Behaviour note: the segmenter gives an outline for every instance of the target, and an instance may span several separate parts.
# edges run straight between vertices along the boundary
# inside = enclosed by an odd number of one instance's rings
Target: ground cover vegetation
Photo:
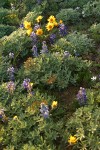
[[[100,0],[30,0],[0,0],[0,150],[100,150]]]

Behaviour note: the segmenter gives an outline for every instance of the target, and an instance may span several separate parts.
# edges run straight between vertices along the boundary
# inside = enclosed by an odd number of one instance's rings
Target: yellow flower
[[[58,24],[55,20],[54,25],[54,26],[58,26]]]
[[[75,144],[77,142],[77,138],[74,136],[70,136],[69,141],[68,139],[69,144]]]
[[[37,28],[36,35],[42,35],[43,34],[43,30],[39,28],[38,30]]]
[[[61,20],[60,19],[59,24],[62,24],[64,22]]]
[[[15,116],[14,115],[13,120],[18,120],[18,118],[19,117]]]
[[[46,29],[49,31],[53,29],[54,25],[53,23],[49,23],[46,25]]]
[[[43,16],[38,16],[36,19],[36,20],[38,23],[42,20]]]
[[[29,28],[27,31],[28,36],[30,36],[32,32],[32,28]]]
[[[24,20],[24,24],[23,22],[25,29],[30,29],[31,27],[31,22],[25,21]]]
[[[55,17],[51,15],[48,19],[49,22],[52,23],[56,21],[56,18]]]
[[[53,101],[51,106],[52,108],[53,109],[57,107],[58,103],[57,101]]]

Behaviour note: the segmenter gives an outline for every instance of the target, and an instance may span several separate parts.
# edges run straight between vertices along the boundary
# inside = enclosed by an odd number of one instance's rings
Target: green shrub
[[[12,11],[8,9],[2,8],[0,8],[0,24],[5,24],[14,25],[18,25],[19,23],[18,14],[17,16],[17,11]]]
[[[83,17],[88,17],[90,19],[91,17],[91,20],[98,21],[100,20],[100,1],[96,1],[96,0],[92,2],[88,2],[85,6],[84,4],[82,15],[83,13]]]
[[[74,114],[69,120],[66,125],[66,128],[67,140],[69,136],[72,135],[76,136],[77,140],[77,143],[73,145],[73,149],[90,149],[99,150],[100,145],[99,138],[99,130],[100,126],[99,122],[100,118],[100,109],[98,108],[94,108],[91,106],[87,106],[89,107],[82,107],[76,110],[76,112]]]
[[[6,25],[0,24],[0,38],[4,37],[3,36],[11,34],[16,28],[17,27]]]
[[[10,4],[9,5],[9,0],[0,0],[0,7],[9,8]]]
[[[100,42],[100,23],[98,24],[94,24],[90,27],[89,31],[91,35],[91,36],[96,42]]]
[[[78,11],[71,8],[67,9],[61,9],[60,11],[56,16],[58,20],[61,19],[67,24],[70,23],[74,23],[78,21],[79,19],[80,13]]]
[[[15,31],[7,37],[7,36],[1,39],[1,45],[2,43],[1,48],[1,49],[4,55],[7,55],[11,52],[13,52],[15,56],[14,60],[15,62],[18,61],[19,57],[21,59],[23,58],[24,60],[24,58],[28,53],[29,55],[29,50],[31,47],[31,42],[30,38],[26,35],[26,31],[22,29],[19,29]]]
[[[64,38],[60,38],[55,44],[52,49],[52,51],[67,51],[71,53],[72,54],[77,54],[82,56],[83,54],[87,54],[88,52],[92,52],[92,51],[94,47],[94,43],[92,39],[88,38],[86,34],[82,34],[78,32],[79,33],[71,33],[69,34],[65,37]]]
[[[45,93],[40,93],[39,90],[35,90],[34,93],[34,95],[30,98],[24,93],[19,95],[19,91],[22,92],[21,86],[17,87],[14,93],[14,95],[8,95],[8,98],[6,97],[4,102],[1,98],[0,101],[0,107],[4,108],[6,117],[6,121],[2,122],[1,126],[0,124],[1,129],[0,136],[0,142],[2,146],[6,149],[12,148],[21,150],[27,148],[35,148],[39,150],[40,149],[47,149],[55,150],[56,148],[56,143],[59,137],[61,141],[59,143],[63,142],[62,141],[63,126],[62,119],[60,119],[60,111],[59,114],[59,120],[58,118],[56,122],[55,120],[57,116],[56,114],[56,117],[51,116],[56,112],[59,111],[59,108],[55,109],[54,112],[49,108],[50,114],[49,118],[45,119],[41,116],[40,111],[40,104],[44,102],[45,103],[49,106],[50,106],[55,97],[51,96],[50,96]],[[0,86],[0,93],[5,94],[5,91],[4,86]],[[5,102],[6,100],[6,104]]]
[[[1,56],[1,53],[0,55],[0,82],[8,80],[7,71],[9,64],[9,62],[8,62],[6,57]]]
[[[61,2],[60,5],[62,8],[67,8],[65,7],[70,8],[70,7],[74,8],[81,7],[82,9],[83,5],[85,5],[87,2],[87,0],[84,0],[85,1],[81,0],[80,1],[78,0],[64,0],[62,3],[61,0],[57,0],[55,1],[60,1]],[[90,0],[88,0],[88,1],[92,1]]]
[[[88,70],[88,67],[87,67],[89,64],[81,60],[81,58],[77,58],[73,57],[65,58],[63,54],[59,54],[53,53],[55,54],[40,55],[39,57],[32,59],[33,58],[28,58],[28,59],[24,64],[24,73],[23,75],[27,77],[31,78],[31,80],[37,84],[40,84],[42,86],[46,86],[48,89],[48,87],[57,89],[62,89],[68,87],[68,85],[72,84],[76,84],[76,82],[79,78],[79,72],[85,72],[86,68]],[[22,73],[20,72],[19,71],[20,78],[22,77]],[[88,73],[88,71],[86,72]],[[23,70],[22,71],[23,73]]]

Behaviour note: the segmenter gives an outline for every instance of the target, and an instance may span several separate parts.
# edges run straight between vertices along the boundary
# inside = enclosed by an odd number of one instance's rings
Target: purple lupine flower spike
[[[51,44],[54,44],[56,36],[55,34],[51,34],[49,38]]]
[[[30,36],[32,40],[32,44],[35,45],[37,41],[37,36],[35,32],[33,31]]]
[[[9,52],[11,53],[9,53],[9,58],[12,59],[14,58],[14,53]]]
[[[43,0],[37,0],[37,3],[40,5],[42,1]]]
[[[43,103],[41,103],[40,109],[41,115],[42,117],[43,115],[44,119],[49,118],[49,112],[48,108],[49,110],[48,106]]]
[[[60,24],[59,25],[59,32],[61,36],[65,36],[67,33],[67,27],[62,23]]]
[[[37,47],[35,44],[32,48],[33,56],[37,57],[38,56]]]
[[[14,79],[14,75],[15,71],[14,67],[9,67],[7,71],[7,72],[9,75],[10,80],[13,81]]]
[[[48,49],[46,43],[46,41],[43,41],[42,44],[42,50],[39,52],[42,54],[48,53]]]
[[[7,83],[7,89],[10,94],[14,94],[13,93],[15,89],[15,83],[12,81],[11,81]]]
[[[80,90],[78,91],[77,98],[80,105],[85,105],[87,102],[87,97],[85,88],[80,87]]]

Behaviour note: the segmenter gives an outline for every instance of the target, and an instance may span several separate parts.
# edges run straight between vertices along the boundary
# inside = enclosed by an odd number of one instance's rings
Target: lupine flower
[[[32,40],[34,46],[36,44],[37,40],[37,36],[35,32],[33,31],[30,36]]]
[[[37,3],[40,4],[41,4],[42,0],[37,0]]]
[[[67,58],[70,56],[70,53],[67,51],[64,52],[64,57]]]
[[[51,15],[48,19],[49,24],[50,23],[54,23],[56,20],[56,18],[55,17]]]
[[[42,115],[45,119],[48,118],[49,118],[49,112],[48,108],[49,110],[48,106],[43,103],[41,103],[40,107],[41,117]]]
[[[15,89],[15,83],[12,81],[11,81],[7,83],[7,89],[10,94],[14,94],[13,93]]]
[[[47,49],[46,41],[43,41],[42,44],[42,50],[40,52],[41,54],[48,53],[48,47]]]
[[[9,56],[10,59],[14,58],[14,53],[11,53],[10,51]]]
[[[38,31],[36,30],[40,29],[40,25],[39,24],[35,24],[34,29],[34,31]]]
[[[53,23],[49,23],[46,25],[46,29],[49,31],[53,29],[54,28],[54,24]]]
[[[38,35],[38,36],[43,34],[43,31],[40,27],[38,30],[37,28],[36,35]]]
[[[26,29],[30,29],[31,27],[31,22],[26,21],[25,20],[23,24],[25,28]]]
[[[83,88],[81,86],[79,92],[78,90],[77,98],[78,100],[80,105],[82,105],[86,104],[87,98],[86,94],[86,90]]]
[[[37,47],[35,44],[32,48],[33,56],[37,57],[38,56]]]
[[[62,23],[63,24],[59,24],[59,32],[61,36],[65,36],[67,34],[67,30],[66,26]]]
[[[51,106],[52,108],[53,109],[57,107],[58,103],[57,101],[53,101]]]
[[[24,79],[23,84],[22,84],[25,89],[27,89],[27,91],[31,92],[33,84],[33,83],[30,82],[30,79],[26,78],[28,79]]]
[[[20,28],[22,28],[23,30],[24,26],[23,24],[22,24],[20,24]]]
[[[70,136],[69,140],[68,141],[68,142],[71,146],[71,144],[76,144],[77,140],[78,139],[74,136]]]
[[[51,34],[49,38],[50,39],[50,43],[53,44],[55,41],[56,35],[55,34]]]
[[[10,80],[14,80],[14,75],[15,71],[14,67],[9,67],[11,68],[8,68],[7,72],[8,72]]]
[[[7,121],[7,118],[4,112],[4,109],[0,109],[0,118],[3,122]]]
[[[5,114],[4,113],[4,109],[0,109],[0,118],[2,119]]]
[[[11,68],[8,68],[7,72],[10,73],[14,73],[15,71],[14,67],[9,67]]]
[[[42,20],[43,16],[38,16],[36,19],[36,20],[38,23]]]

